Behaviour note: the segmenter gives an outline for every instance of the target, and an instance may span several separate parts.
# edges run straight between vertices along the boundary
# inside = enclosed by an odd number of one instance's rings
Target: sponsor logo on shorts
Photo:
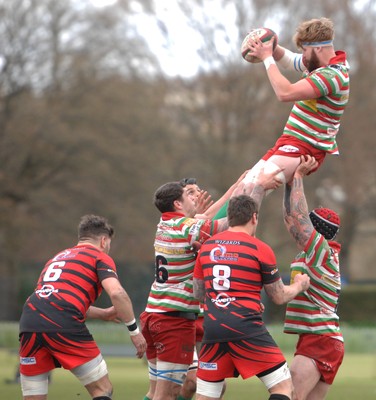
[[[35,357],[20,357],[20,364],[23,365],[32,365],[36,364],[36,360]]]
[[[217,363],[213,363],[205,362],[200,361],[199,364],[199,368],[203,370],[218,370]]]
[[[299,148],[296,147],[291,145],[286,145],[279,147],[278,150],[281,151],[288,153],[297,153],[299,152]]]

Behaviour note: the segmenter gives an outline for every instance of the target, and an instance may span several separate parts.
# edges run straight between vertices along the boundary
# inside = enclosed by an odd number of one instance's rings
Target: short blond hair
[[[303,48],[303,43],[322,42],[333,40],[334,36],[334,24],[330,19],[322,17],[318,19],[313,19],[306,21],[302,22],[297,28],[295,35],[293,36],[293,40],[298,48]]]

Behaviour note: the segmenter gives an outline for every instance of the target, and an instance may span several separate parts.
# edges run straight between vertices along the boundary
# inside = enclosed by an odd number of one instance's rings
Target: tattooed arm
[[[267,190],[273,190],[279,187],[282,183],[278,176],[282,169],[278,169],[269,173],[265,173],[262,168],[253,187],[252,191],[250,195],[255,201],[258,205],[259,210],[261,205],[261,204]]]
[[[312,156],[301,156],[301,162],[294,174],[292,182],[285,185],[285,189],[283,203],[283,213],[285,225],[287,229],[296,242],[299,249],[304,249],[314,229],[309,217],[308,207],[304,192],[303,177],[309,173],[313,169],[317,168],[317,161]]]
[[[279,305],[284,304],[290,301],[294,298],[301,292],[306,291],[308,288],[310,283],[310,279],[308,275],[304,274],[297,274],[294,278],[294,282],[289,285],[284,285],[281,279],[273,283],[264,285],[265,292],[271,299],[275,304]]]
[[[193,291],[194,297],[200,301],[202,304],[204,301],[205,291],[204,280],[196,278],[193,278]]]
[[[218,231],[216,232],[221,232],[228,229],[228,221],[226,216],[225,218],[221,218],[217,220],[218,226]]]

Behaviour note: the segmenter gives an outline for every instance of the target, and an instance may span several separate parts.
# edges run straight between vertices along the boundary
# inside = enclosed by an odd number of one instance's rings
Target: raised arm
[[[232,185],[230,187],[221,197],[220,199],[219,199],[208,207],[205,211],[205,212],[199,214],[194,217],[198,218],[213,219],[214,217],[222,207],[230,198],[234,192],[238,187],[241,183],[245,176],[248,171],[249,170],[245,170],[241,175],[236,182]]]
[[[309,212],[307,203],[304,192],[303,181],[303,177],[308,174],[312,170],[317,168],[317,162],[312,156],[301,156],[301,162],[295,172],[291,184],[286,184],[285,187],[283,203],[283,214],[285,225],[287,229],[295,241],[300,250],[304,249],[313,232],[314,228],[309,217]]]
[[[280,71],[273,57],[273,45],[272,41],[265,44],[256,39],[249,42],[250,55],[254,56],[262,60],[264,63],[269,80],[274,91],[278,99],[283,102],[312,99],[320,96],[320,94],[314,90],[313,86],[305,79],[301,79],[295,83],[291,83]],[[281,48],[277,51],[277,59],[283,51],[285,55],[285,50]]]

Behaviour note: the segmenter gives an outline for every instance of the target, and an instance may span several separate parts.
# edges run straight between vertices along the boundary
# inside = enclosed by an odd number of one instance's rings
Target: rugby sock
[[[96,397],[91,400],[111,400],[111,398],[107,396],[98,396],[100,397]]]
[[[191,398],[187,399],[189,398],[182,397],[181,395],[179,395],[176,400],[191,400]]]
[[[143,400],[151,400],[149,397],[145,396]]]
[[[269,400],[291,400],[290,397],[287,396],[283,394],[271,394],[269,398]]]

